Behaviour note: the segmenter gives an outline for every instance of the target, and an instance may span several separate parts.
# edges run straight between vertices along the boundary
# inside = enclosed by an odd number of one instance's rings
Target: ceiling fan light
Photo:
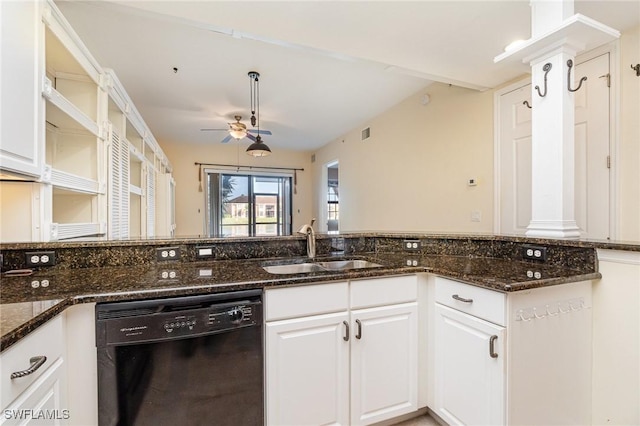
[[[256,157],[260,157],[267,156],[271,154],[271,150],[270,149],[265,143],[261,142],[254,142],[247,148],[246,153],[249,155]]]
[[[246,130],[242,129],[231,129],[229,132],[232,137],[236,139],[241,139],[245,137],[246,135]]]

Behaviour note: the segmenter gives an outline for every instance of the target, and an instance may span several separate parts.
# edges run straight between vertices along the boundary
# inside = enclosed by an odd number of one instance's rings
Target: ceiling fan
[[[243,118],[239,115],[234,116],[236,122],[228,123],[230,128],[224,129],[201,129],[201,131],[228,131],[229,133],[225,138],[221,140],[221,143],[226,143],[233,139],[239,140],[246,137],[254,142],[257,140],[254,134],[259,135],[272,135],[272,132],[267,130],[249,128],[244,124],[239,121]],[[252,118],[252,124],[254,121],[253,116]]]

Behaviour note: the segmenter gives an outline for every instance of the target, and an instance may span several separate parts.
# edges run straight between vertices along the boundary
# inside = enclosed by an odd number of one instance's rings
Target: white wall
[[[640,63],[640,25],[632,30],[626,32],[621,36],[620,45],[620,131],[618,159],[619,173],[619,240],[640,241],[640,78],[629,66]]]
[[[492,232],[493,208],[493,130],[492,91],[480,92],[442,84],[434,84],[393,107],[385,113],[318,150],[313,168],[314,196],[314,209],[319,212],[323,189],[322,168],[328,162],[339,159],[340,175],[340,231],[386,230],[402,231]],[[361,141],[361,129],[370,126],[371,138]],[[471,210],[481,211],[481,222],[471,222]],[[475,178],[479,185],[472,187],[467,186],[467,178]],[[430,101],[426,106],[421,103],[424,93],[430,94]]]
[[[273,152],[269,157],[255,158],[244,153],[249,143],[239,142],[231,142],[227,144],[213,143],[205,145],[180,142],[161,141],[160,145],[170,161],[173,168],[173,176],[176,182],[176,237],[204,235],[204,221],[206,217],[205,200],[205,192],[199,192],[198,169],[194,162],[252,166],[257,167],[261,166],[278,167],[305,168],[303,172],[297,172],[297,194],[293,195],[293,231],[309,221],[312,216],[311,203],[311,171],[310,154],[302,151],[286,151],[272,148]],[[206,185],[203,180],[202,185],[204,191]]]

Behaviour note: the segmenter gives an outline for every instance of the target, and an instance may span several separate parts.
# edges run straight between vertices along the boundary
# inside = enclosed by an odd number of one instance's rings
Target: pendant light
[[[259,110],[259,81],[260,73],[251,70],[248,74],[250,81],[251,112],[251,124],[256,127],[259,133],[260,129]],[[252,143],[246,150],[247,154],[257,157],[267,156],[271,154],[271,150],[262,140],[260,134],[258,134],[254,143]]]

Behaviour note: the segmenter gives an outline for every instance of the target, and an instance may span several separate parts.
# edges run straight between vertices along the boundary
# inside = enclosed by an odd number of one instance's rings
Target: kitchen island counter
[[[570,268],[556,265],[486,257],[419,254],[400,252],[378,253],[364,253],[347,257],[366,259],[383,266],[374,268],[281,275],[268,273],[261,267],[266,263],[303,262],[304,258],[271,258],[181,262],[161,262],[143,265],[49,270],[44,269],[27,276],[3,276],[0,313],[1,351],[5,350],[26,335],[73,304],[97,302],[118,301],[235,291],[256,288],[267,288],[392,275],[428,272],[497,291],[510,292],[566,283],[601,278],[596,270]]]

